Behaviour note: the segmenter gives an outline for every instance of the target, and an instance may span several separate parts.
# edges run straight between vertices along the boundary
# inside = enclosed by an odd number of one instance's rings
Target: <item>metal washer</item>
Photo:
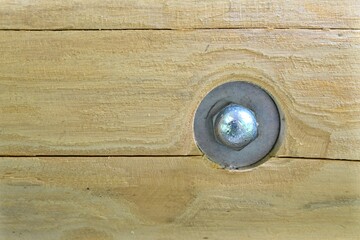
[[[219,86],[214,89],[207,94],[200,104],[195,114],[194,123],[194,135],[196,143],[200,149],[209,159],[223,167],[229,169],[235,169],[246,168],[257,163],[267,157],[278,141],[281,128],[280,114],[276,104],[270,95],[260,87],[248,82],[243,81],[227,82]],[[238,151],[219,143],[215,138],[213,126],[213,118],[219,111],[230,103],[235,103],[246,107],[254,112],[258,123],[258,137],[242,149]]]

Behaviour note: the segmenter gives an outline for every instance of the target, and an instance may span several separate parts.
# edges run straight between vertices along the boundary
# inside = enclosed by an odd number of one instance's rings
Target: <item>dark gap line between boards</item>
[[[82,28],[76,29],[77,28],[71,29],[36,29],[38,28],[28,29],[0,29],[0,31],[24,31],[28,32],[47,31],[51,32],[64,31],[90,31],[94,32],[105,31],[179,31],[214,30],[298,30],[321,31],[333,31],[331,30],[339,31],[356,31],[360,30],[360,28],[342,28],[308,27],[298,27],[294,28],[288,27],[273,27],[275,28],[267,27],[250,27],[252,28],[244,27],[222,27],[218,28],[118,28],[100,29],[102,28],[96,29],[80,29]]]
[[[0,158],[35,158],[37,157],[42,158],[40,157],[47,158],[122,158],[120,157],[127,158],[177,158],[198,157],[204,157],[204,155],[44,155],[40,154],[42,155],[0,155]],[[315,160],[321,160],[340,161],[348,161],[355,162],[359,161],[360,163],[360,160],[348,159],[325,158],[313,157],[307,157],[285,156],[272,156],[272,158],[284,159]]]

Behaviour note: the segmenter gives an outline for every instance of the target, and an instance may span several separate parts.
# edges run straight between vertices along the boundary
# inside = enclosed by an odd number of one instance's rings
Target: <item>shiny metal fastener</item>
[[[258,124],[256,120],[255,114],[250,110],[240,105],[236,104],[230,104],[220,111],[219,113],[214,116],[213,123],[215,138],[221,143],[233,149],[239,150],[247,145],[256,138],[258,134],[257,130]]]
[[[202,152],[211,160],[224,168],[231,169],[243,169],[258,165],[273,155],[280,143],[280,138],[284,124],[284,120],[276,104],[270,95],[260,87],[248,82],[242,81],[236,81],[223,84],[210,91],[201,102],[196,111],[194,121],[194,135],[196,143]]]

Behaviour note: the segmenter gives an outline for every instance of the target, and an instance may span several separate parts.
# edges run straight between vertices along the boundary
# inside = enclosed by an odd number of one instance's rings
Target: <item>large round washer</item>
[[[200,104],[195,114],[194,123],[194,134],[196,143],[200,149],[209,159],[223,167],[229,169],[236,169],[249,167],[264,159],[271,151],[277,142],[281,127],[281,122],[278,107],[270,95],[260,87],[248,82],[243,81],[227,82],[219,86],[214,89],[207,94]],[[214,128],[214,116],[226,106],[232,103],[238,104],[247,108],[254,112],[258,123],[258,137],[240,150],[233,149],[222,144],[215,139]]]

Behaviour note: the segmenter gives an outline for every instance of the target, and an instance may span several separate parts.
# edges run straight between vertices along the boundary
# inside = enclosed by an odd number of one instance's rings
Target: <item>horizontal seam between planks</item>
[[[333,158],[327,158],[311,157],[302,157],[286,156],[274,156],[275,158],[284,159],[295,159],[312,160],[323,160],[340,161],[348,161],[355,162],[360,160],[356,159],[349,159]]]
[[[43,158],[122,158],[120,157],[127,158],[177,158],[198,157],[204,157],[204,155],[51,155],[40,154],[36,155],[0,155],[0,158],[32,158],[36,157]],[[313,160],[322,160],[341,161],[345,161],[356,162],[360,160],[348,159],[330,158],[308,157],[283,156],[272,156],[272,158],[284,159]]]
[[[307,27],[309,28],[303,27],[278,27],[274,28],[270,27],[250,27],[252,28],[244,27],[230,27],[228,28],[224,27],[222,28],[126,28],[92,29],[35,29],[37,28],[31,29],[0,29],[0,31],[30,31],[28,32],[35,31],[55,31],[53,32],[60,31],[95,31],[93,32],[102,31],[180,31],[203,30],[300,30],[321,31],[329,31],[333,30],[338,31],[355,31],[360,30],[360,28],[333,28]]]
[[[33,155],[0,155],[0,158],[26,158],[39,157],[43,157],[48,158],[46,157],[53,158],[64,158],[83,157],[91,158],[104,157],[127,157],[131,158],[140,157],[138,158],[147,157],[175,157],[173,158],[180,157],[201,157],[204,155],[111,155],[103,155],[105,154],[99,155],[79,155],[75,154],[69,155],[60,155],[42,154],[37,154]]]

